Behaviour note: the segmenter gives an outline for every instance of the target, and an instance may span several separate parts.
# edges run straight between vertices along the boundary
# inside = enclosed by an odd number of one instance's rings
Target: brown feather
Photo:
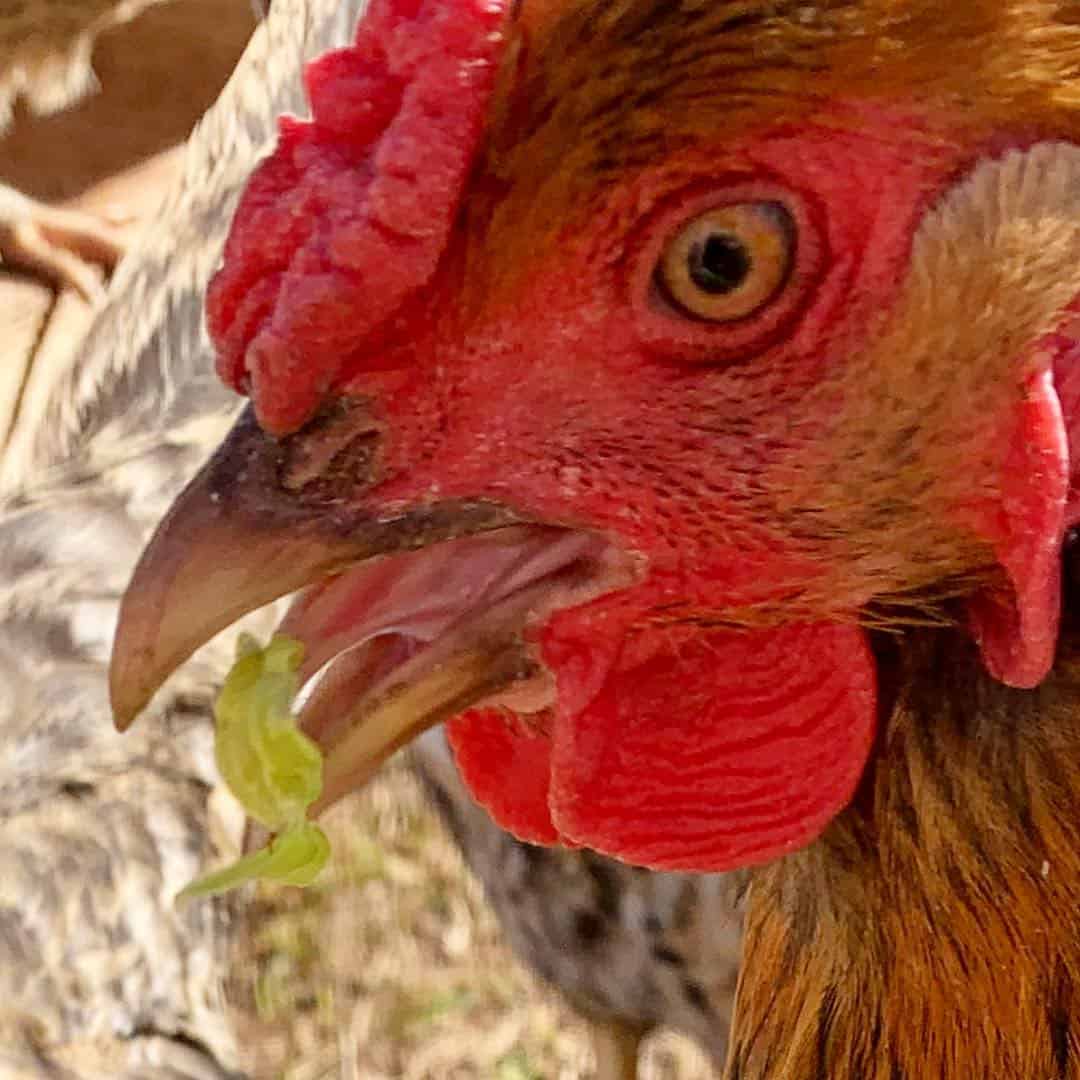
[[[825,107],[838,100],[909,102],[925,110],[925,137],[931,145],[962,117],[973,144],[1003,128],[1080,136],[1080,4],[1072,0],[981,0],[943,5],[932,0],[840,0],[810,5],[797,0],[621,0],[608,4],[532,5],[525,0],[514,45],[508,49],[482,168],[488,179],[478,190],[498,197],[491,221],[475,199],[472,213],[482,218],[486,249],[507,251],[508,260],[485,281],[485,290],[516,284],[514,251],[543,251],[559,231],[591,217],[597,198],[632,171],[662,161],[685,148],[731,140],[749,130],[783,122],[844,123]]]
[[[916,1080],[926,1077],[1074,1078],[1080,1076],[1080,917],[1075,891],[1080,861],[1074,833],[1080,806],[1080,733],[1075,706],[1080,694],[1080,628],[1073,619],[1056,671],[1037,693],[1007,689],[987,677],[973,648],[952,634],[929,632],[908,642],[883,663],[897,690],[876,757],[857,804],[813,848],[756,873],[751,886],[745,955],[754,958],[743,972],[729,1078]]]

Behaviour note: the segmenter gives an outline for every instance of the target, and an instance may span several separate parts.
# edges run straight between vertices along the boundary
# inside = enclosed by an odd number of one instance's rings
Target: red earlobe
[[[1052,371],[1048,369],[1030,377],[1000,478],[1000,504],[992,524],[992,540],[1008,584],[984,589],[968,603],[971,624],[988,670],[1003,683],[1020,688],[1032,688],[1044,679],[1053,664],[1060,618],[1060,552],[1067,524],[1067,504],[1069,492],[1069,457],[1066,427]]]

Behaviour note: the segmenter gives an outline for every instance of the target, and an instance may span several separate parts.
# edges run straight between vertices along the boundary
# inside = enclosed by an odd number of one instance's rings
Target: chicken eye
[[[682,227],[666,245],[656,269],[656,283],[662,293],[674,305],[692,318],[713,322],[732,322],[749,317],[770,302],[784,287],[794,262],[796,229],[789,212],[777,201],[728,205],[709,210]]]

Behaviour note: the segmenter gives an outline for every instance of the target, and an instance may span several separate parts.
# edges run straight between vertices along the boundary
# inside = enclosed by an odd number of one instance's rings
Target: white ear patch
[[[1027,341],[1072,301],[1076,291],[1075,279],[1080,262],[1080,147],[1060,142],[1045,142],[1024,150],[1014,150],[979,165],[929,210],[914,237],[907,291],[911,302],[931,303],[945,311],[965,312],[976,318],[1007,295],[1012,325]],[[972,326],[964,324],[964,333],[971,333]]]

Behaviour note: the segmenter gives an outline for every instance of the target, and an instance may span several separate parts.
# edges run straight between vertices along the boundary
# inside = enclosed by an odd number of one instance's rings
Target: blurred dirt
[[[505,943],[481,892],[402,761],[397,759],[363,792],[342,803],[326,820],[335,853],[323,879],[307,890],[260,886],[242,916],[227,991],[252,1075],[285,1080],[582,1080],[593,1075],[594,1060],[587,1025],[517,963]],[[715,1075],[698,1048],[682,1037],[663,1032],[649,1039],[639,1073],[641,1080],[708,1080]]]

